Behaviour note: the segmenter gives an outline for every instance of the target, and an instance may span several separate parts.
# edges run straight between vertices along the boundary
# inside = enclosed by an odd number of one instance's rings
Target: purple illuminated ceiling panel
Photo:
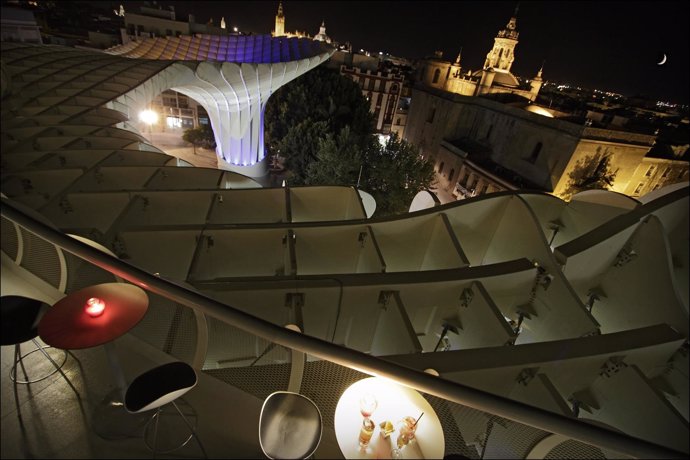
[[[162,52],[169,56],[172,51],[176,59],[198,60],[243,63],[277,63],[286,62],[308,58],[328,51],[328,45],[307,39],[280,37],[272,37],[268,35],[236,36],[219,36],[199,35],[192,37],[183,36],[175,37],[146,39],[133,45],[128,44],[127,48],[122,47],[119,53],[117,49],[113,49],[114,54],[124,54],[130,57],[155,58],[160,58]]]

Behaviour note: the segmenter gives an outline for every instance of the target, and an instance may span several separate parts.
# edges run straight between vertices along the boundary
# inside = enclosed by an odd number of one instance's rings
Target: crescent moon
[[[666,54],[663,54],[663,57],[661,61],[656,64],[660,66],[666,63],[667,59],[667,58]]]

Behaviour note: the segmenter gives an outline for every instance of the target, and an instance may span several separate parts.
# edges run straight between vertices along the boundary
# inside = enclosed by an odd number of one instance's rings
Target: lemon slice
[[[395,430],[393,425],[392,422],[387,420],[388,421],[381,422],[379,426],[381,430],[381,434],[385,437],[387,437]]]

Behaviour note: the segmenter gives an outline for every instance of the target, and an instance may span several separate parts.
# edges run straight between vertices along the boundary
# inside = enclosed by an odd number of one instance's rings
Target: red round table
[[[44,315],[39,324],[38,332],[40,337],[45,343],[57,348],[66,349],[76,349],[89,348],[108,343],[124,334],[140,322],[148,309],[148,297],[145,291],[134,285],[122,283],[106,283],[88,287],[72,293],[60,300]],[[100,316],[92,317],[87,314],[85,308],[87,301],[91,298],[99,298],[105,302],[105,309]]]
[[[115,389],[105,397],[101,403],[95,407],[94,420],[94,430],[104,439],[120,439],[132,436],[130,429],[132,416],[125,411],[123,403],[125,390],[127,386],[124,374],[117,360],[112,342],[130,330],[142,320],[148,308],[149,301],[148,296],[144,290],[134,285],[122,283],[106,283],[88,287],[71,293],[56,303],[42,318],[38,327],[39,336],[45,343],[61,349],[81,349],[104,345],[106,354],[115,382]],[[99,316],[91,316],[86,312],[87,303],[92,297],[104,301],[105,308]]]

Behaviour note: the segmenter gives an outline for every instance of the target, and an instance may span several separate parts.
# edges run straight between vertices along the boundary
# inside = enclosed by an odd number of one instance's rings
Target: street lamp
[[[152,142],[152,125],[158,121],[158,115],[154,110],[147,109],[140,112],[139,117],[140,121],[141,121],[148,125],[149,129],[149,141]]]

